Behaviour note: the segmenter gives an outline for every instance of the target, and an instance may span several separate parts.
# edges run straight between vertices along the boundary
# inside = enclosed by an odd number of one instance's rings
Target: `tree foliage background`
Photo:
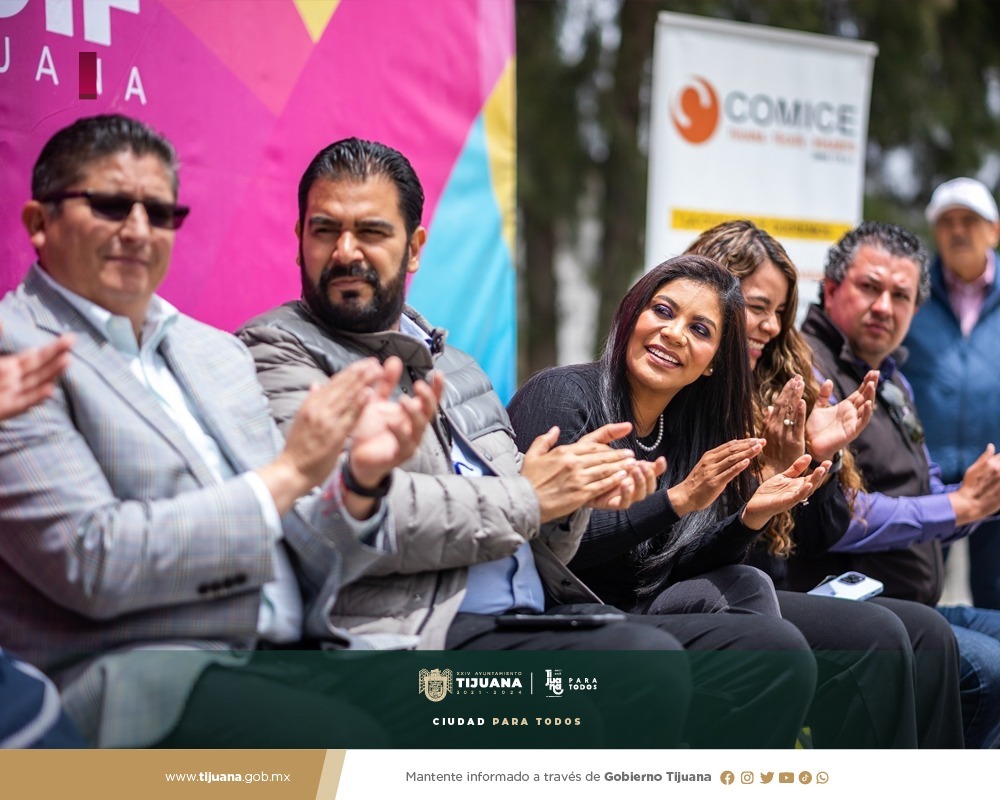
[[[570,252],[598,298],[588,351],[598,350],[617,302],[643,267],[648,121],[653,41],[657,14],[665,10],[867,40],[879,45],[873,81],[866,174],[865,217],[899,222],[927,237],[922,211],[936,184],[963,174],[980,178],[996,193],[1000,177],[1000,2],[987,0],[551,0],[516,0],[517,41],[520,378],[558,362],[557,334],[560,321],[578,310],[561,307],[556,268],[558,254]]]

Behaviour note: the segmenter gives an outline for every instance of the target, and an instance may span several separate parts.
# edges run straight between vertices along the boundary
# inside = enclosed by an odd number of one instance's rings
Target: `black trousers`
[[[245,666],[211,665],[200,675],[184,707],[180,720],[170,734],[155,746],[162,748],[206,749],[216,748],[251,749],[383,748],[392,746],[390,729],[382,715],[359,707],[350,701],[350,671],[342,666],[325,669],[319,652],[256,652]]]
[[[919,603],[897,599],[877,597],[865,602],[890,610],[898,618],[905,628],[914,653],[917,730],[919,746],[927,748],[957,748],[963,746],[963,722],[960,689],[961,668],[959,647],[951,626],[935,609]]]
[[[458,650],[686,650],[690,674],[688,686],[678,675],[621,674],[619,684],[608,693],[648,691],[651,703],[684,691],[690,696],[687,718],[677,735],[679,743],[701,748],[783,748],[793,746],[814,692],[817,668],[807,642],[795,627],[783,620],[763,615],[693,613],[661,616],[628,615],[627,621],[589,630],[514,631],[498,629],[493,616],[459,613],[448,632],[446,648]],[[593,603],[551,607],[546,614],[609,613],[617,609]]]
[[[861,602],[783,591],[777,593],[782,616],[800,630],[813,649],[819,672],[817,691],[807,717],[816,747],[963,747],[962,726],[958,690],[958,648],[947,624],[933,609],[905,601],[877,599]]]
[[[752,566],[739,564],[720,567],[697,576],[673,583],[656,596],[645,613],[656,615],[662,614],[695,613],[738,613],[761,614],[774,617],[781,616],[775,589],[771,579],[762,571]],[[636,613],[643,613],[637,608]]]

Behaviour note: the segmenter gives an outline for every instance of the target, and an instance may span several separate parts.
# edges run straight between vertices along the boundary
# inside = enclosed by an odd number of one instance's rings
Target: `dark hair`
[[[131,152],[138,156],[152,155],[158,158],[169,173],[173,192],[177,196],[179,183],[177,174],[178,166],[174,148],[165,138],[140,121],[118,114],[104,114],[80,119],[55,133],[44,146],[33,168],[31,187],[32,197],[37,200],[65,190],[80,180],[89,165],[103,158],[124,152]]]
[[[628,373],[627,352],[637,321],[661,286],[681,278],[698,282],[716,294],[722,310],[721,338],[712,375],[701,377],[676,393],[665,413],[664,453],[668,462],[663,484],[670,486],[684,480],[705,452],[728,441],[753,435],[751,385],[743,297],[738,280],[713,260],[701,256],[687,255],[668,259],[641,277],[618,304],[600,361],[601,377],[599,392],[604,418],[636,422]],[[687,514],[669,530],[669,537],[655,537],[637,548],[644,586],[640,590],[640,599],[652,599],[662,588],[676,553],[713,524],[734,513],[748,501],[755,488],[754,477],[746,470],[730,483],[716,502],[704,510]],[[637,450],[634,430],[624,444]]]
[[[735,220],[722,223],[702,233],[688,248],[687,253],[695,253],[715,259],[741,281],[753,275],[761,266],[769,261],[786,277],[788,286],[779,332],[767,346],[753,371],[754,389],[754,415],[756,429],[761,433],[767,408],[792,377],[801,374],[805,385],[803,395],[808,410],[814,408],[820,387],[814,373],[812,350],[794,326],[797,303],[797,270],[782,245],[768,233],[747,220]],[[794,522],[792,511],[785,511],[774,518],[766,533],[769,551],[772,555],[787,556],[793,550],[792,533]],[[853,498],[863,484],[849,450],[845,450],[843,467],[837,477],[853,506]]]
[[[298,193],[299,219],[301,225],[304,221],[309,192],[315,182],[321,179],[362,181],[378,175],[383,175],[393,182],[399,195],[399,210],[404,220],[408,240],[420,224],[423,211],[424,195],[420,182],[410,162],[398,151],[383,144],[351,137],[332,143],[319,152],[310,163],[299,182]]]
[[[918,284],[916,306],[922,305],[930,296],[930,276],[929,255],[919,238],[901,226],[891,223],[866,221],[844,235],[827,253],[824,280],[838,285],[843,281],[847,271],[853,263],[860,248],[866,245],[883,250],[892,256],[913,261],[918,269]]]

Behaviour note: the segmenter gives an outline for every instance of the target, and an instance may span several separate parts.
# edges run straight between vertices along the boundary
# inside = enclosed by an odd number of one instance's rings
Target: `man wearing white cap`
[[[937,186],[926,209],[926,218],[932,226],[938,252],[931,268],[931,296],[916,316],[904,344],[910,352],[907,371],[927,434],[927,444],[934,460],[940,465],[945,484],[960,481],[965,470],[980,454],[985,443],[992,442],[1000,448],[1000,415],[996,406],[1000,391],[1000,284],[996,281],[997,261],[995,250],[1000,239],[1000,215],[994,198],[985,184],[970,178],[956,178]],[[986,522],[969,538],[971,590],[975,607],[1000,609],[1000,522]]]

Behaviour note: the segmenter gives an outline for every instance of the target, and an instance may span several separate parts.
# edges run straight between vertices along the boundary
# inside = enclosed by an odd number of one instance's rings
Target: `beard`
[[[323,269],[316,283],[311,282],[303,266],[301,272],[303,299],[312,312],[331,328],[356,333],[370,333],[397,328],[404,304],[408,256],[408,248],[395,276],[386,283],[382,284],[377,271],[364,262],[355,262],[348,265],[329,265]],[[372,287],[372,297],[366,302],[356,295],[348,294],[336,305],[329,298],[329,286],[335,280],[348,277],[362,279]],[[305,263],[300,245],[300,263]]]

